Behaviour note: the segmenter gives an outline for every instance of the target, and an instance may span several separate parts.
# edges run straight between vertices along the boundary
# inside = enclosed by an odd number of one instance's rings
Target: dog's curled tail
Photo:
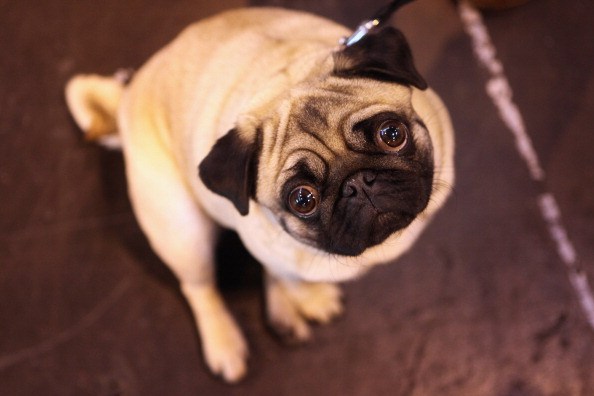
[[[121,147],[120,139],[118,134],[116,117],[120,99],[130,75],[129,71],[117,72],[114,76],[108,77],[90,74],[88,75],[80,74],[71,78],[66,85],[65,94],[68,107],[76,123],[84,133],[87,140],[95,141],[108,148],[117,149]]]

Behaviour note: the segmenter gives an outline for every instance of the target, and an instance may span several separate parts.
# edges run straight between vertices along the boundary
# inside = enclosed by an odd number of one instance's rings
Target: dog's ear
[[[343,77],[364,77],[414,86],[420,89],[427,89],[427,84],[414,65],[411,50],[403,34],[392,26],[386,26],[376,31],[372,30],[357,42],[338,51],[333,54],[334,64],[334,74]]]
[[[230,200],[243,217],[249,213],[249,199],[255,196],[256,185],[257,181],[258,147],[257,139],[250,141],[244,137],[234,128],[216,142],[209,153],[199,165],[199,176],[208,189]]]

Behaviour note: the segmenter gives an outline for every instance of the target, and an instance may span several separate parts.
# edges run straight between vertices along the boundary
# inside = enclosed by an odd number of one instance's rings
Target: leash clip
[[[370,19],[363,22],[357,27],[352,35],[348,37],[344,37],[339,40],[339,44],[343,46],[348,47],[358,42],[372,30],[389,19],[396,10],[414,0],[393,0],[387,4],[375,13]]]
[[[364,22],[359,25],[351,36],[347,37],[343,37],[339,40],[339,44],[347,47],[353,45],[359,41],[365,36],[374,28],[380,24],[380,22],[377,18],[372,20],[369,20]]]

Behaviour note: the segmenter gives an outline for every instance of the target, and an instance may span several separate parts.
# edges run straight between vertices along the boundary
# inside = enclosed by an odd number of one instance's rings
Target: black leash
[[[370,19],[363,22],[357,27],[351,36],[342,38],[340,44],[348,47],[354,44],[360,40],[372,30],[380,26],[388,20],[396,10],[414,0],[393,0],[377,11]]]

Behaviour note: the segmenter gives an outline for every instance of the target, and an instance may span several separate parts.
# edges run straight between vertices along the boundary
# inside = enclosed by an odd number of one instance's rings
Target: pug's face
[[[253,199],[270,210],[284,230],[299,241],[332,254],[356,256],[407,226],[426,208],[431,196],[433,180],[433,149],[427,128],[411,106],[412,85],[424,89],[425,84],[414,68],[406,42],[398,31],[391,29],[361,41],[362,47],[350,48],[334,55],[334,72],[312,83],[306,81],[291,89],[282,102],[248,132],[237,127],[220,139],[200,166],[200,174],[207,187],[232,201],[242,215],[248,215],[249,199]],[[399,40],[398,48],[379,46],[385,41],[393,44]],[[225,174],[232,177],[221,177],[221,164],[227,167]]]
[[[431,141],[422,120],[417,116],[411,106],[411,89],[400,85],[364,80],[348,80],[332,77],[312,90],[296,89],[290,97],[290,105],[281,107],[292,110],[287,114],[279,114],[273,120],[287,120],[264,125],[264,137],[259,166],[260,181],[255,192],[256,200],[271,209],[286,232],[303,242],[332,254],[356,256],[368,248],[384,241],[387,237],[410,224],[427,205],[431,194],[433,178],[433,158]]]

